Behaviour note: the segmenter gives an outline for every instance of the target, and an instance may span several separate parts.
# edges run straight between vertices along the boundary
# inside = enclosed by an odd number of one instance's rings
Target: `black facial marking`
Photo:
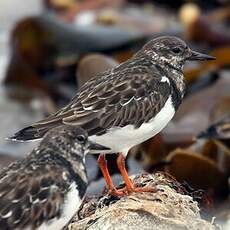
[[[183,52],[182,48],[178,47],[174,47],[172,50],[173,53],[178,54],[182,53]]]
[[[177,110],[182,101],[182,92],[179,90],[178,89],[176,85],[175,81],[174,81],[170,78],[169,77],[170,83],[170,84],[172,88],[171,93],[172,91],[172,102],[175,109],[176,110]]]
[[[78,134],[76,138],[80,144],[86,144],[87,140],[87,136],[86,136],[82,134],[79,135]]]

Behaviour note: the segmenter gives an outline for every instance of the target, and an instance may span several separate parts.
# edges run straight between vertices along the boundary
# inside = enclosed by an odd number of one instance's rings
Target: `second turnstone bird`
[[[198,138],[208,138],[223,139],[230,139],[230,113],[228,113],[216,122],[211,125],[204,131],[200,133],[197,137]]]
[[[15,134],[11,139],[18,140],[29,140],[41,138],[50,128],[63,124],[82,127],[88,132],[90,140],[107,147],[107,149],[99,149],[90,151],[93,153],[101,153],[98,162],[109,188],[114,194],[121,195],[118,191],[116,191],[108,171],[104,155],[110,153],[120,153],[117,160],[118,167],[126,185],[127,192],[140,191],[144,189],[135,188],[127,173],[124,160],[130,148],[143,142],[161,131],[173,117],[181,102],[185,92],[185,85],[183,73],[183,66],[187,60],[210,60],[214,59],[213,57],[193,51],[187,46],[185,42],[176,37],[165,36],[154,39],[149,42],[138,52],[130,59],[113,68],[98,75],[84,84],[69,104],[51,116],[24,129]]]
[[[39,146],[35,149],[24,159],[11,164],[0,172],[0,230],[23,229],[56,230],[61,229],[68,223],[77,211],[85,194],[88,183],[84,161],[84,157],[90,146],[86,133],[83,129],[70,126],[59,126],[49,131],[41,142]]]

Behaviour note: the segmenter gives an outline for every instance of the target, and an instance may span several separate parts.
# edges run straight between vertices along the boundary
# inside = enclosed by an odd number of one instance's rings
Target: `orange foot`
[[[143,192],[156,192],[156,189],[152,187],[147,186],[143,187],[138,187],[134,185],[132,181],[129,177],[127,171],[125,167],[125,160],[124,156],[120,153],[118,156],[117,161],[118,168],[120,171],[126,186],[124,189],[126,190],[126,194],[130,194],[134,192],[138,193]]]
[[[127,189],[127,187],[125,187],[121,189],[116,189],[116,188],[112,190],[109,190],[109,194],[113,195],[114,196],[124,196],[129,195],[133,193],[144,193],[142,192],[154,193],[158,190],[152,187],[147,186],[143,187],[137,187],[135,186],[131,189]]]
[[[109,194],[113,195],[114,196],[124,196],[129,195],[133,193],[141,193],[145,192],[149,193],[153,193],[157,192],[157,189],[156,189],[152,187],[147,186],[143,187],[137,187],[135,186],[131,189],[127,189],[127,187],[125,187],[121,189],[114,188],[113,190],[109,190]]]
[[[110,176],[107,166],[106,160],[104,155],[102,154],[100,154],[98,159],[98,163],[100,167],[103,174],[104,178],[109,190],[109,194],[113,195],[114,196],[123,196],[128,195],[135,192],[137,193],[146,192],[156,192],[156,189],[147,186],[143,187],[138,187],[133,184],[129,177],[125,167],[125,159],[123,155],[121,154],[119,154],[117,160],[117,164],[122,176],[125,183],[125,187],[120,189],[116,189]]]
[[[127,194],[126,188],[118,189],[114,188],[113,190],[109,190],[109,194],[113,196],[126,196]]]

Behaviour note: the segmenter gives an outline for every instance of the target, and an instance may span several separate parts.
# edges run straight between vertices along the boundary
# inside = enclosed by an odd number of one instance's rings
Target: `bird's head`
[[[83,158],[90,150],[91,149],[105,149],[105,147],[95,143],[89,140],[87,132],[82,128],[74,126],[64,125],[53,128],[49,131],[44,137],[41,143],[41,145],[51,146],[51,147],[56,149],[61,154],[65,154],[66,156],[73,157],[77,155]]]
[[[85,154],[88,152],[89,147],[88,136],[86,132],[83,129],[76,127],[66,125],[62,125],[57,127],[56,127],[49,130],[46,134],[42,140],[40,144],[40,149],[43,148],[50,148],[54,150],[57,154],[73,156],[76,154],[82,158],[83,159]]]
[[[192,61],[197,60],[201,61],[210,60],[214,60],[215,58],[211,56],[194,51],[190,49],[184,41],[177,37],[171,36],[164,36],[153,39],[149,42],[142,48],[141,52],[143,52],[149,56],[152,59],[160,64],[168,65],[176,69],[181,71],[186,61]]]

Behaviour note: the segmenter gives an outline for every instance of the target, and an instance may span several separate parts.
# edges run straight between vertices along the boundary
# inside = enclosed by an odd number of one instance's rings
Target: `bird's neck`
[[[167,76],[170,80],[170,84],[172,89],[172,101],[174,105],[175,109],[179,109],[178,108],[181,103],[184,96],[186,90],[186,86],[183,73],[179,73],[177,72],[173,73],[173,71],[169,71]]]
[[[136,61],[145,60],[141,62],[143,63],[141,64],[148,65],[152,65],[157,68],[161,75],[169,78],[171,87],[172,87],[172,97],[174,105],[176,109],[178,108],[184,96],[186,88],[185,81],[183,73],[183,65],[179,66],[175,66],[174,64],[170,63],[169,63],[164,59],[159,59],[159,56],[154,55],[151,53],[152,55],[151,55],[147,53],[139,52],[141,53],[137,53],[133,58],[133,61],[138,60]]]
[[[175,86],[180,92],[183,98],[183,95],[184,97],[186,87],[184,75],[182,71],[178,71],[174,69],[170,68],[166,68],[165,70],[168,77],[173,83],[174,81]]]
[[[186,88],[186,86],[184,76],[182,70],[180,71],[176,70],[178,69],[172,68],[170,65],[166,66],[168,65],[161,66],[163,65],[159,65],[162,70],[162,74],[163,74],[169,78],[171,87],[172,100],[174,105],[175,109],[178,109],[179,105],[180,105],[185,94]]]
[[[31,153],[36,157],[39,165],[39,163],[43,164],[46,163],[50,164],[59,165],[60,167],[64,167],[72,174],[73,178],[78,179],[78,175],[80,175],[81,179],[85,182],[87,182],[86,174],[84,165],[85,163],[85,158],[81,155],[76,153],[75,149],[64,145],[59,145],[56,143],[49,142],[51,143],[47,143],[44,145],[40,146]]]
[[[172,63],[169,63],[166,59],[162,58],[158,58],[160,57],[156,55],[154,55],[154,52],[151,52],[151,54],[147,52],[142,52],[138,53],[131,59],[136,60],[146,60],[144,61],[147,65],[151,64],[157,67],[159,67],[158,70],[164,75],[171,79],[171,81],[173,81],[177,89],[178,90],[179,90],[183,98],[185,92],[186,84],[185,86],[185,81],[183,73],[183,63],[180,65],[176,65]]]

